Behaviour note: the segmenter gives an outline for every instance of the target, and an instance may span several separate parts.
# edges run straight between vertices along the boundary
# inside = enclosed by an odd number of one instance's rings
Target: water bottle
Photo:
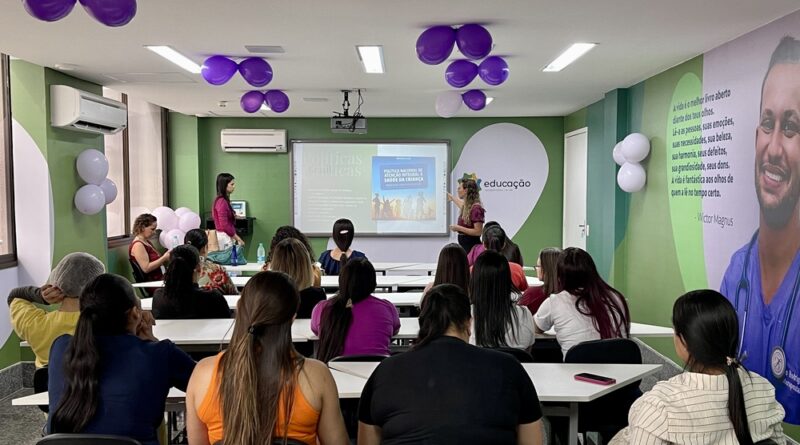
[[[171,248],[173,249],[181,244],[177,235],[173,235],[172,239],[172,243]]]
[[[258,264],[264,264],[265,262],[265,258],[266,254],[265,249],[262,242],[258,244],[257,255],[257,260]]]
[[[235,242],[234,243],[232,247],[231,258],[231,265],[238,265],[238,263],[237,246]]]

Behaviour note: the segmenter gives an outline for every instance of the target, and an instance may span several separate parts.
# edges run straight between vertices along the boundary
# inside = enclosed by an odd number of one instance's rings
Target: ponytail
[[[181,245],[172,249],[170,262],[167,268],[164,282],[163,295],[166,300],[176,305],[180,305],[184,298],[192,292],[194,283],[193,274],[199,263],[199,253],[197,249],[191,245]]]
[[[51,433],[80,433],[92,419],[97,411],[102,358],[98,346],[97,336],[118,335],[127,334],[129,311],[138,305],[138,300],[130,283],[119,275],[104,274],[98,276],[85,287],[79,299],[81,311],[75,331],[63,358],[64,391],[55,411],[51,414]],[[51,366],[60,366],[61,364],[51,362]]]
[[[754,445],[748,423],[742,384],[738,369],[741,367],[736,359],[728,359],[729,363],[725,368],[725,373],[728,383],[728,410],[729,418],[734,428],[735,434],[740,445]]]
[[[365,258],[355,258],[346,262],[339,275],[339,291],[335,297],[331,298],[323,309],[320,325],[319,346],[317,357],[320,361],[326,362],[342,353],[345,340],[353,318],[352,313],[352,306],[368,297],[376,290],[376,275],[373,265]]]
[[[416,350],[428,344],[434,340],[446,334],[450,327],[465,328],[468,324],[471,316],[469,299],[463,289],[456,285],[450,284],[443,284],[432,287],[424,296],[419,317],[420,327],[417,339],[411,349]]]

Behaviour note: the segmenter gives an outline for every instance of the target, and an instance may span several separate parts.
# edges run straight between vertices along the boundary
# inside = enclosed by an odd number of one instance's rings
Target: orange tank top
[[[288,427],[288,438],[300,441],[310,445],[317,445],[317,429],[320,413],[310,405],[297,383],[295,387],[294,402]],[[207,427],[209,443],[214,444],[223,439],[223,429],[222,408],[219,392],[218,365],[223,351],[216,358],[209,387],[198,410],[198,417]],[[277,437],[282,438],[284,434],[285,415],[282,402],[279,407],[275,430],[273,434]]]

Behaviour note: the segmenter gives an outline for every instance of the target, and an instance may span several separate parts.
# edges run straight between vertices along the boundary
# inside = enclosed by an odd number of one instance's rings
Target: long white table
[[[569,417],[569,445],[577,445],[578,423],[578,404],[592,401],[656,372],[662,366],[653,364],[634,365],[628,364],[568,364],[546,363],[524,363],[523,367],[533,382],[537,392],[538,397],[541,402],[560,402],[569,404],[568,413],[563,413]],[[370,377],[379,364],[374,362],[330,362],[329,367],[336,370],[366,379]],[[616,383],[609,385],[601,385],[575,380],[574,376],[580,373],[590,373],[614,378]]]
[[[338,388],[339,398],[345,399],[350,398],[359,398],[366,383],[366,379],[358,376],[331,369],[331,372]],[[47,391],[11,400],[13,406],[29,406],[48,405],[49,401],[49,395]],[[186,393],[176,388],[170,388],[167,398],[167,402],[184,402]]]
[[[377,288],[390,289],[394,289],[398,287],[424,287],[428,282],[432,282],[432,277],[428,277],[397,275],[392,275],[386,276],[380,275],[376,277],[376,284]],[[321,287],[328,288],[339,288],[339,276],[321,276]],[[132,287],[141,288],[159,288],[164,286],[164,281],[151,281],[147,282],[134,283]],[[230,278],[235,286],[241,288],[245,286],[251,277],[249,276],[238,276]],[[420,278],[424,278],[428,280],[419,283]]]
[[[391,270],[397,272],[412,271],[417,271],[426,273],[430,275],[434,274],[437,268],[437,263],[412,263],[406,266],[398,267]],[[529,266],[523,266],[523,271],[535,271],[535,267]]]
[[[264,263],[250,262],[244,265],[238,265],[234,266],[230,265],[225,265],[221,266],[228,272],[241,273],[256,273],[261,271]],[[386,275],[386,272],[392,270],[415,265],[418,263],[402,262],[373,262],[372,264],[376,272]]]
[[[405,307],[410,306],[419,307],[423,292],[403,292],[401,293],[376,293],[375,296],[386,300],[398,307]],[[240,297],[239,295],[224,295],[230,309],[235,310]],[[140,300],[141,302],[141,308],[144,310],[152,310],[153,298],[144,298]],[[327,298],[332,298],[336,294],[327,294]]]

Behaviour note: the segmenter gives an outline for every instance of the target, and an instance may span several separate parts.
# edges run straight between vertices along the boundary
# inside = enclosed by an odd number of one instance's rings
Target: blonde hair
[[[146,213],[138,216],[135,220],[132,227],[132,231],[133,235],[138,235],[143,232],[145,228],[157,222],[157,218],[151,214]]]
[[[283,272],[292,277],[299,291],[313,286],[314,281],[314,274],[313,267],[309,260],[309,253],[301,241],[293,238],[289,238],[283,240],[276,245],[273,251],[270,266],[270,270]]]
[[[470,215],[472,207],[476,204],[481,204],[477,183],[471,179],[466,179],[461,181],[461,185],[465,192],[465,196],[461,212],[462,221],[466,224],[470,224],[471,220]]]

